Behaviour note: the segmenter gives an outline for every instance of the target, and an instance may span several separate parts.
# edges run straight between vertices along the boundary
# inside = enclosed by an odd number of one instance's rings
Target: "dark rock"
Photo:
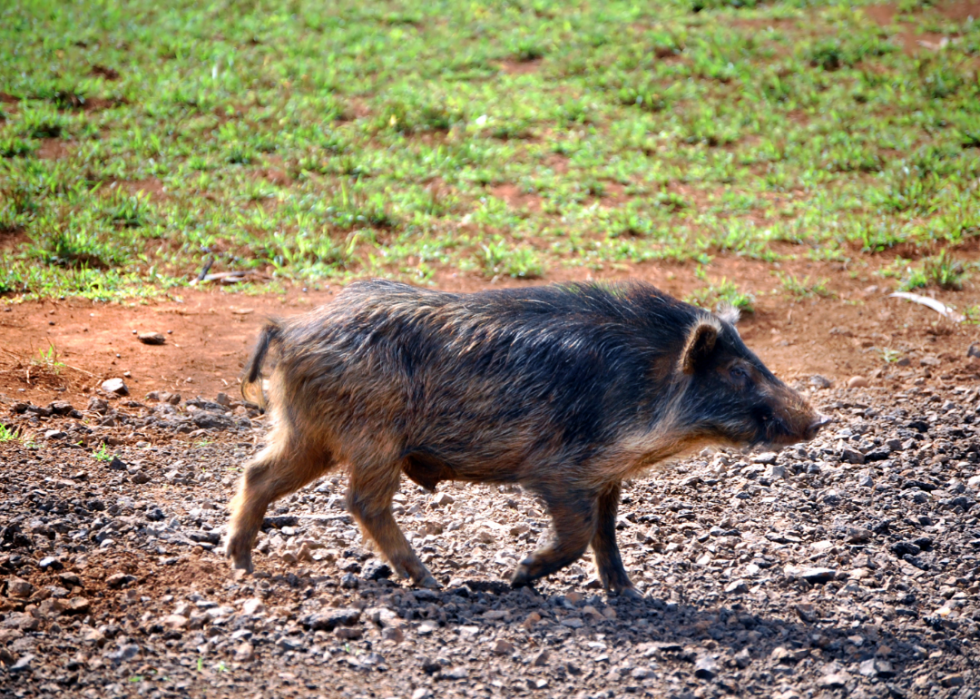
[[[811,584],[823,584],[829,582],[835,578],[837,571],[833,569],[823,568],[808,568],[801,571],[799,575],[800,578]]]
[[[361,614],[360,610],[353,608],[341,608],[323,612],[319,612],[311,615],[302,620],[303,626],[311,630],[320,630],[331,631],[340,626],[351,626],[357,623],[360,619]]]
[[[111,460],[106,466],[107,469],[114,471],[125,471],[127,467],[126,463],[121,460],[118,456],[114,456]]]
[[[73,406],[69,402],[63,401],[57,401],[51,403],[49,407],[54,414],[65,416],[70,415],[74,410]]]
[[[38,566],[43,570],[62,570],[64,566],[60,559],[53,556],[49,556],[39,560]]]
[[[134,576],[121,573],[117,573],[106,578],[105,583],[107,586],[113,589],[118,589],[126,586],[136,581]]]
[[[895,556],[900,557],[911,555],[917,555],[921,551],[920,547],[912,542],[906,541],[903,541],[892,544],[889,549]]]
[[[87,410],[93,412],[103,415],[107,413],[109,406],[105,400],[97,397],[91,397],[87,406]]]
[[[127,644],[114,651],[110,652],[106,654],[106,658],[115,665],[128,661],[134,658],[139,654],[140,650],[139,646],[132,644]]]
[[[137,334],[137,338],[141,343],[149,345],[161,345],[165,344],[166,340],[165,336],[163,334],[155,332],[145,332]]]
[[[717,673],[718,669],[717,663],[713,657],[709,655],[702,655],[695,663],[695,669],[694,673],[696,678],[708,680],[713,679]]]
[[[368,580],[378,580],[390,578],[393,572],[389,565],[381,561],[375,560],[370,560],[363,566],[362,577]]]
[[[846,448],[842,451],[841,458],[843,462],[860,465],[865,463],[865,455],[858,451],[853,449]]]
[[[224,430],[233,427],[235,424],[234,420],[220,413],[205,411],[200,411],[193,414],[191,419],[196,426],[202,429],[213,429]]]
[[[197,408],[200,410],[210,412],[225,413],[229,411],[227,405],[219,402],[208,401],[200,397],[198,397],[186,400],[186,405]]]
[[[291,515],[275,515],[277,516],[266,517],[264,518],[262,528],[264,529],[273,528],[280,529],[287,526],[294,527],[298,525],[299,521],[298,517]]]

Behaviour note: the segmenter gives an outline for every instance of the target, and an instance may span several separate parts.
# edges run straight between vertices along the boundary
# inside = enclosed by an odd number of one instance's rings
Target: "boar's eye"
[[[740,365],[736,365],[730,368],[729,373],[732,380],[736,383],[743,386],[747,384],[749,380],[749,375],[746,369]]]

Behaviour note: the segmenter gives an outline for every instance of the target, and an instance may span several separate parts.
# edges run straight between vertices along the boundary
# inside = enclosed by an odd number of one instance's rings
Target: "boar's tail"
[[[241,384],[241,392],[244,399],[265,409],[266,405],[265,397],[261,384],[261,370],[269,348],[273,344],[278,344],[281,340],[282,328],[278,320],[269,320],[263,328],[252,354],[244,368]]]

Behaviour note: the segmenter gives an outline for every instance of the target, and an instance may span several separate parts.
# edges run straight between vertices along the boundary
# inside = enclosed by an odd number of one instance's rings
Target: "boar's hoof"
[[[530,569],[526,564],[522,563],[516,570],[511,579],[511,586],[514,588],[519,588],[531,585],[537,578],[537,576],[532,576]]]
[[[232,566],[236,576],[243,574],[251,574],[253,571],[253,566],[251,558],[251,551],[236,544],[235,539],[228,542],[225,552],[227,557],[232,560]]]
[[[629,586],[618,590],[610,590],[621,598],[636,601],[644,599],[643,594],[639,592],[634,586]]]
[[[430,574],[428,574],[420,580],[415,581],[415,585],[421,588],[425,588],[433,590],[440,590],[443,586]]]

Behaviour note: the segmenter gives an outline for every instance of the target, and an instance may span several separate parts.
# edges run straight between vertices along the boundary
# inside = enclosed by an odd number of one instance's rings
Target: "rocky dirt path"
[[[598,587],[588,557],[532,590],[512,591],[502,580],[548,530],[539,504],[513,487],[447,486],[432,496],[406,481],[395,514],[444,589],[436,592],[405,587],[367,548],[343,505],[344,477],[335,475],[273,506],[259,541],[255,576],[234,580],[219,552],[227,505],[242,464],[262,441],[263,418],[224,397],[197,401],[156,394],[148,400],[102,395],[86,405],[9,403],[0,408],[3,423],[37,440],[0,443],[0,695],[16,697],[65,696],[457,697],[609,697],[630,695],[658,697],[972,697],[980,684],[978,641],[980,574],[978,392],[976,386],[915,378],[918,367],[900,376],[901,389],[826,387],[820,376],[799,384],[835,422],[819,439],[778,453],[705,452],[625,487],[618,532],[626,564],[645,599],[608,599]]]

